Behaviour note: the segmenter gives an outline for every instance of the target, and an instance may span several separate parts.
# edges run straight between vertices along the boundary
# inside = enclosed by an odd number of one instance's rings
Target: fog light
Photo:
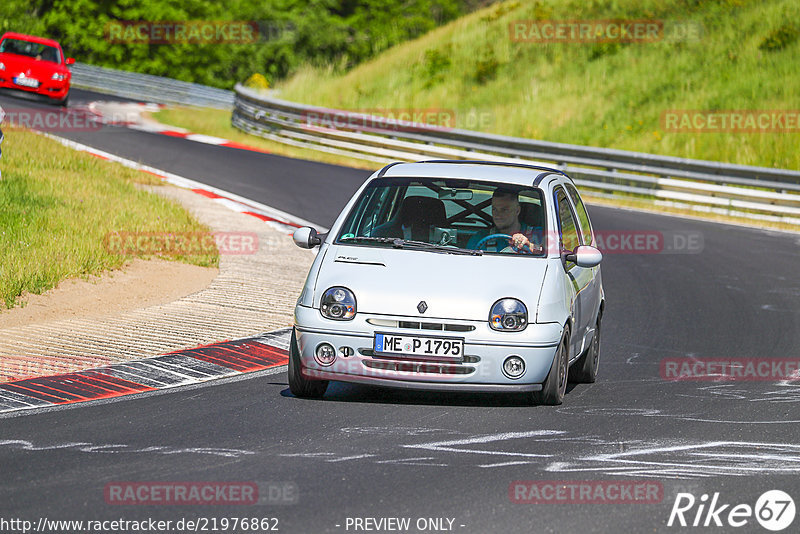
[[[336,357],[336,352],[332,345],[328,343],[322,343],[317,346],[315,353],[315,358],[318,363],[323,366],[327,366],[332,365]]]
[[[510,356],[503,362],[503,373],[508,377],[512,379],[516,379],[522,376],[525,371],[525,364],[523,359],[518,356]]]

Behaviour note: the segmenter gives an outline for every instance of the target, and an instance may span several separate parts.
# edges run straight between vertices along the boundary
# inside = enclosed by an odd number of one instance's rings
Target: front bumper
[[[15,84],[11,75],[0,72],[0,87],[18,90],[36,94],[53,99],[61,100],[68,94],[70,87],[70,81],[40,80],[40,85],[36,88],[27,87]]]
[[[358,313],[352,321],[343,322],[324,319],[317,309],[297,306],[295,310],[295,325],[302,375],[307,379],[330,380],[412,389],[466,391],[507,392],[538,391],[548,374],[563,332],[562,326],[555,323],[531,324],[522,332],[496,332],[489,327],[487,321],[461,321],[431,318],[403,317]],[[458,362],[433,361],[411,357],[389,357],[372,353],[374,334],[379,331],[407,335],[456,337],[464,339],[464,358]],[[395,329],[369,324],[369,320],[386,320],[387,318],[407,322],[444,323],[472,329],[471,331],[437,331],[409,328]],[[525,362],[525,373],[517,379],[511,379],[503,373],[502,364],[509,355],[520,356]],[[330,343],[337,352],[337,357],[331,366],[322,366],[314,357],[315,348],[322,342]],[[339,350],[343,347],[352,348],[352,356],[343,356]]]

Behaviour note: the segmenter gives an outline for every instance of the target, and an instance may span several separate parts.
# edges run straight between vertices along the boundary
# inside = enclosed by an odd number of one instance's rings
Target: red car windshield
[[[8,38],[0,42],[0,53],[7,53],[30,57],[39,60],[57,63],[61,63],[61,55],[58,49],[54,47],[34,42]]]

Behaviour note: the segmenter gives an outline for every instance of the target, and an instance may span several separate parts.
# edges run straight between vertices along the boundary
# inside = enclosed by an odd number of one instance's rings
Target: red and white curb
[[[195,142],[263,153],[268,153],[270,151],[218,137],[194,133],[182,128],[164,125],[156,121],[143,118],[141,114],[145,112],[157,112],[164,108],[164,105],[149,103],[131,103],[96,101],[87,106],[88,111],[97,117],[97,121],[107,124],[122,126],[132,129],[186,139]]]
[[[297,228],[303,226],[315,226],[321,233],[328,230],[311,222],[285,212],[226,191],[159,169],[149,166],[79,143],[44,132],[39,133],[58,142],[67,147],[88,153],[99,158],[119,163],[127,167],[158,176],[166,182],[179,187],[191,190],[215,201],[234,211],[258,218],[277,230],[286,233],[292,233]]]
[[[125,125],[139,123],[142,119],[141,114],[144,112],[157,112],[167,107],[162,104],[140,102],[136,103],[128,102],[102,101],[95,101],[79,108],[84,109],[96,116],[96,121],[106,124]]]
[[[43,408],[119,397],[158,390],[190,385],[282,366],[288,362],[288,347],[292,328],[286,328],[258,336],[182,350],[154,357],[115,364],[93,369],[59,375],[26,379],[0,384],[0,413]]]

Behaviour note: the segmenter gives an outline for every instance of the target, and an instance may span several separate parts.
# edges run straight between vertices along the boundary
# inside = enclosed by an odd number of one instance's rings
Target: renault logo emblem
[[[422,314],[423,313],[429,308],[424,300],[422,302],[421,300],[417,306],[418,311]]]

